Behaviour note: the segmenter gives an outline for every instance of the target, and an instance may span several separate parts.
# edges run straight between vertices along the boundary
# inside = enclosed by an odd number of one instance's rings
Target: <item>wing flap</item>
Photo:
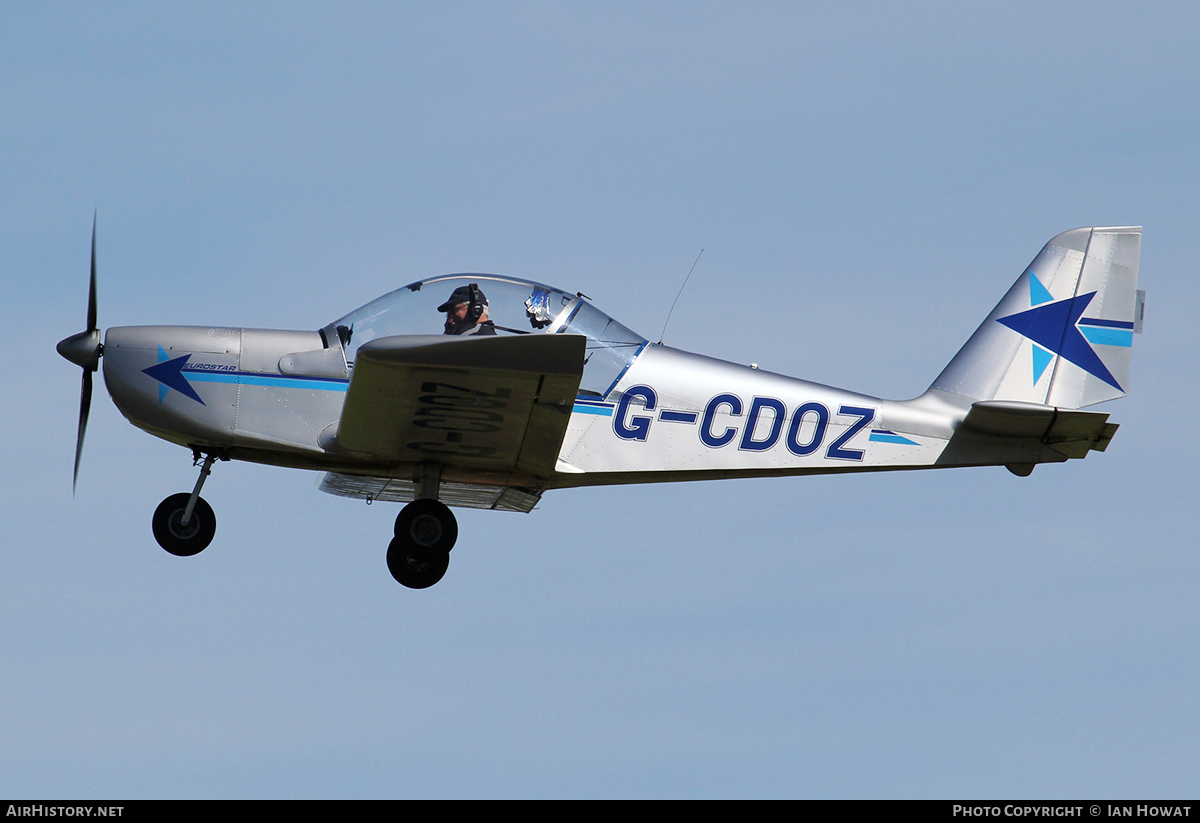
[[[372,341],[359,348],[336,439],[339,448],[395,463],[431,462],[492,472],[517,471],[545,478],[552,473],[582,373],[585,350],[584,336],[563,334],[483,337],[393,336]]]
[[[449,506],[529,513],[537,505],[542,493],[541,489],[449,482],[440,483],[439,500]],[[418,484],[410,479],[379,476],[354,475],[330,472],[325,474],[319,486],[321,491],[338,496],[376,501],[406,503],[418,498]]]

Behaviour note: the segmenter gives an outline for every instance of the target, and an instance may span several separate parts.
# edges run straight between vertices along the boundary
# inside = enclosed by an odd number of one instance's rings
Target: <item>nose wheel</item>
[[[449,565],[449,553],[457,539],[457,522],[451,510],[443,504],[431,499],[419,499],[405,506],[396,519],[394,539],[390,543],[387,554],[388,568],[395,579],[407,588],[422,589],[435,585],[444,575]]]
[[[192,556],[204,550],[210,543],[215,535],[216,519],[212,508],[199,494],[215,460],[219,456],[210,452],[204,458],[196,485],[191,493],[178,493],[165,498],[157,508],[152,519],[152,528],[155,539],[163,549],[174,555],[183,557]],[[199,461],[200,451],[194,451],[195,460]]]
[[[216,520],[213,510],[203,498],[197,497],[189,518],[184,523],[184,517],[191,495],[185,492],[169,496],[160,503],[153,516],[152,525],[154,537],[161,547],[175,556],[186,557],[197,554],[207,547],[215,536]]]

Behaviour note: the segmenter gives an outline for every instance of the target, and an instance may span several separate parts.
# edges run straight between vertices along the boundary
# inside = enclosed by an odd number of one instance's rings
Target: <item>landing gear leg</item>
[[[216,519],[213,510],[199,494],[217,456],[210,452],[204,458],[199,477],[191,494],[180,493],[169,496],[160,503],[153,516],[152,527],[155,538],[161,547],[175,556],[191,556],[197,554],[207,547],[215,535]]]
[[[457,539],[457,525],[455,517],[449,508],[435,499],[418,499],[404,507],[396,519],[395,537],[390,543],[387,554],[388,567],[394,578],[404,586],[416,589],[426,588],[435,584],[443,577],[448,567],[450,551]]]

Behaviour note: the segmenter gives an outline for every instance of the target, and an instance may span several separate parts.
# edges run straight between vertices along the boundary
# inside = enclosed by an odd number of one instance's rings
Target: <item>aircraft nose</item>
[[[96,371],[103,348],[100,339],[100,333],[98,329],[81,332],[63,339],[57,344],[56,349],[61,356],[76,365],[88,371]]]

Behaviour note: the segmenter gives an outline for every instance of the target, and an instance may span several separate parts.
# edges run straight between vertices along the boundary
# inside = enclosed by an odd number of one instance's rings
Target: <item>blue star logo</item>
[[[182,372],[191,357],[191,353],[170,360],[164,349],[160,346],[158,351],[160,362],[141,371],[159,382],[159,403],[161,404],[169,390],[173,389],[198,402],[202,405],[206,405],[184,376]]]
[[[1034,379],[1035,384],[1054,356],[1058,355],[1120,391],[1124,391],[1099,357],[1077,324],[1097,292],[1092,292],[1053,302],[1053,298],[1030,270],[1031,309],[1001,318],[997,321],[1035,343],[1033,351]]]

